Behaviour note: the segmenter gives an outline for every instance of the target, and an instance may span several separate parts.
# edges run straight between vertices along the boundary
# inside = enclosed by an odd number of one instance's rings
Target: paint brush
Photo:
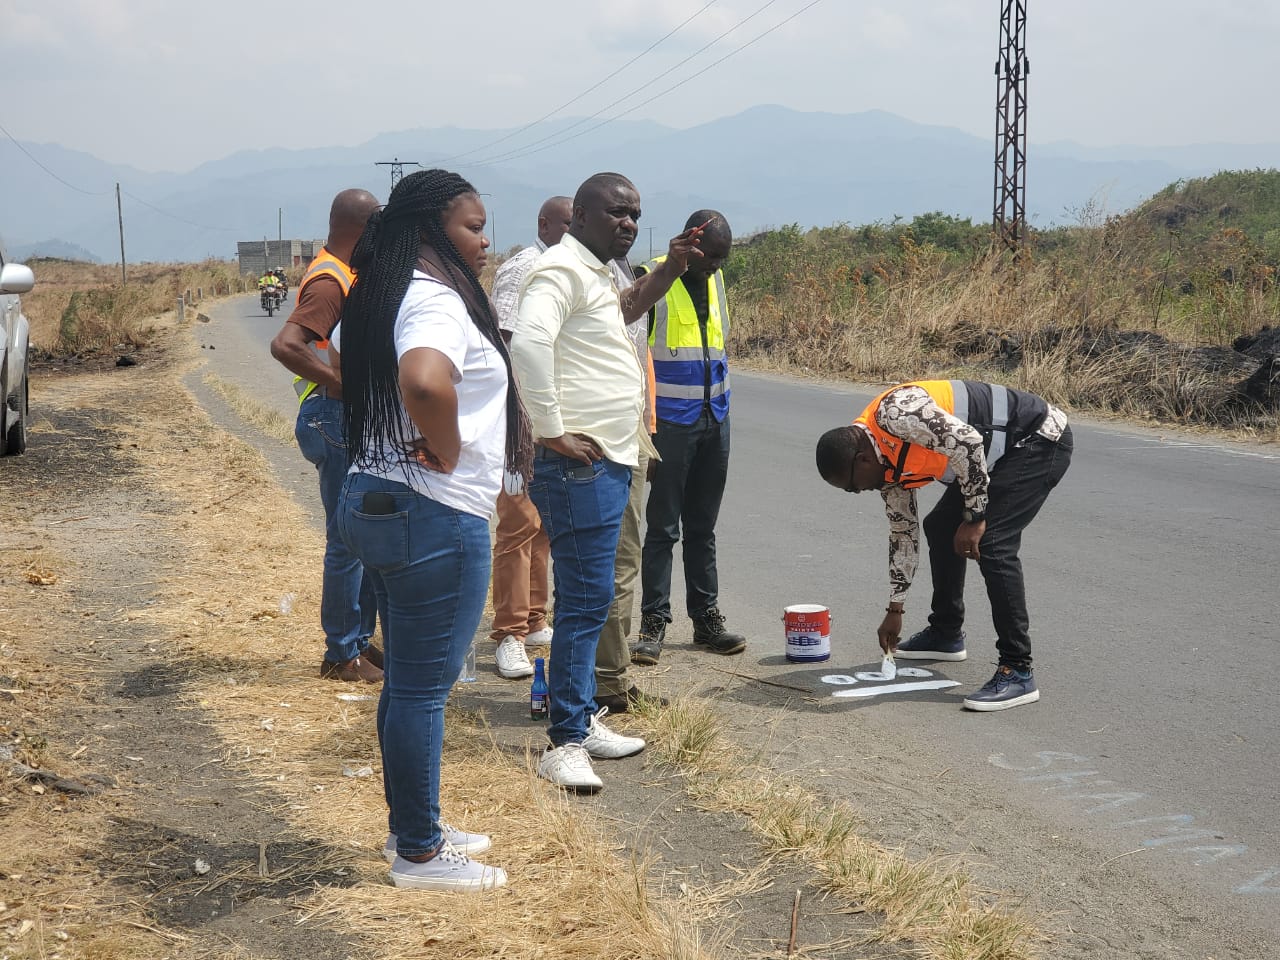
[[[886,652],[882,660],[881,673],[886,680],[894,680],[897,676],[897,667],[892,652]]]

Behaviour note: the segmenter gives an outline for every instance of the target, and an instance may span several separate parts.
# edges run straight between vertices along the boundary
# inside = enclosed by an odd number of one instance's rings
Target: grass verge
[[[687,791],[705,810],[733,810],[745,818],[768,854],[807,863],[822,879],[823,885],[852,909],[882,915],[874,940],[905,945],[910,955],[935,960],[1031,960],[1044,940],[1033,919],[992,892],[979,889],[959,865],[945,858],[916,862],[860,837],[858,813],[848,805],[789,781],[781,780],[758,760],[735,761],[743,752],[728,741],[712,704],[698,698],[676,698],[668,709],[642,714],[653,740],[652,762],[683,774]]]

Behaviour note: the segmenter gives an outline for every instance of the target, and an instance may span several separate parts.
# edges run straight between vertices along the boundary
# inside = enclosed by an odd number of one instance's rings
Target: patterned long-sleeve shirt
[[[496,311],[500,329],[514,334],[518,314],[519,293],[524,280],[539,256],[548,249],[541,239],[536,239],[534,245],[523,249],[499,266],[495,276],[491,298]]]
[[[883,430],[899,438],[946,455],[966,506],[976,511],[986,511],[989,481],[982,436],[977,429],[942,409],[924,389],[908,384],[885,395],[875,415],[876,421]],[[903,602],[917,571],[919,552],[919,521],[916,490],[893,484],[881,489],[890,529],[889,550],[890,602]],[[1067,424],[1065,413],[1050,404],[1047,415],[1035,434],[1054,441],[1059,440]]]

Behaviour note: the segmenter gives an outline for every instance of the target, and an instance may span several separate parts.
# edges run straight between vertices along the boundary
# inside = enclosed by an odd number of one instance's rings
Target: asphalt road
[[[664,654],[664,666],[692,682],[702,663],[786,686],[729,683],[717,688],[750,716],[766,717],[773,742],[786,742],[782,762],[846,781],[844,793],[859,795],[873,777],[849,773],[860,759],[845,748],[870,739],[890,744],[899,772],[929,772],[940,790],[994,796],[988,815],[1035,858],[1049,839],[1073,843],[1074,857],[1105,866],[1121,858],[1127,881],[1194,901],[1206,921],[1243,923],[1280,945],[1280,740],[1277,736],[1280,672],[1280,449],[1223,443],[1185,433],[1089,422],[1074,416],[1075,452],[1071,469],[1023,540],[1041,702],[1003,713],[974,715],[959,709],[961,696],[988,680],[996,659],[989,609],[975,568],[968,592],[968,662],[924,666],[963,685],[950,690],[852,700],[830,696],[845,687],[835,678],[879,664],[874,632],[886,601],[887,531],[879,495],[846,495],[823,484],[813,466],[813,443],[823,430],[850,420],[872,396],[870,390],[734,371],[733,444],[730,481],[718,528],[722,610],[752,641],[744,657],[721,661],[690,651]],[[217,304],[196,337],[218,348],[208,354],[210,370],[293,415],[290,379],[265,350],[283,318],[267,319],[248,296]],[[803,602],[826,604],[833,614],[832,659],[821,666],[788,664],[783,657],[782,607]],[[925,625],[928,604],[927,563],[907,601],[906,633]],[[927,791],[906,785],[895,795],[905,807],[928,807]]]

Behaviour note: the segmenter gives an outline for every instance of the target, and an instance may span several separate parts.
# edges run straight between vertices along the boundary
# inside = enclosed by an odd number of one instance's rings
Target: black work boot
[[[646,614],[642,616],[640,631],[637,640],[630,645],[631,663],[641,665],[656,665],[659,661],[667,623],[663,617],[653,614]]]
[[[718,609],[713,607],[702,616],[693,618],[695,644],[705,644],[713,652],[728,655],[740,653],[744,650],[747,642],[744,636],[729,632],[725,628],[725,619]]]

